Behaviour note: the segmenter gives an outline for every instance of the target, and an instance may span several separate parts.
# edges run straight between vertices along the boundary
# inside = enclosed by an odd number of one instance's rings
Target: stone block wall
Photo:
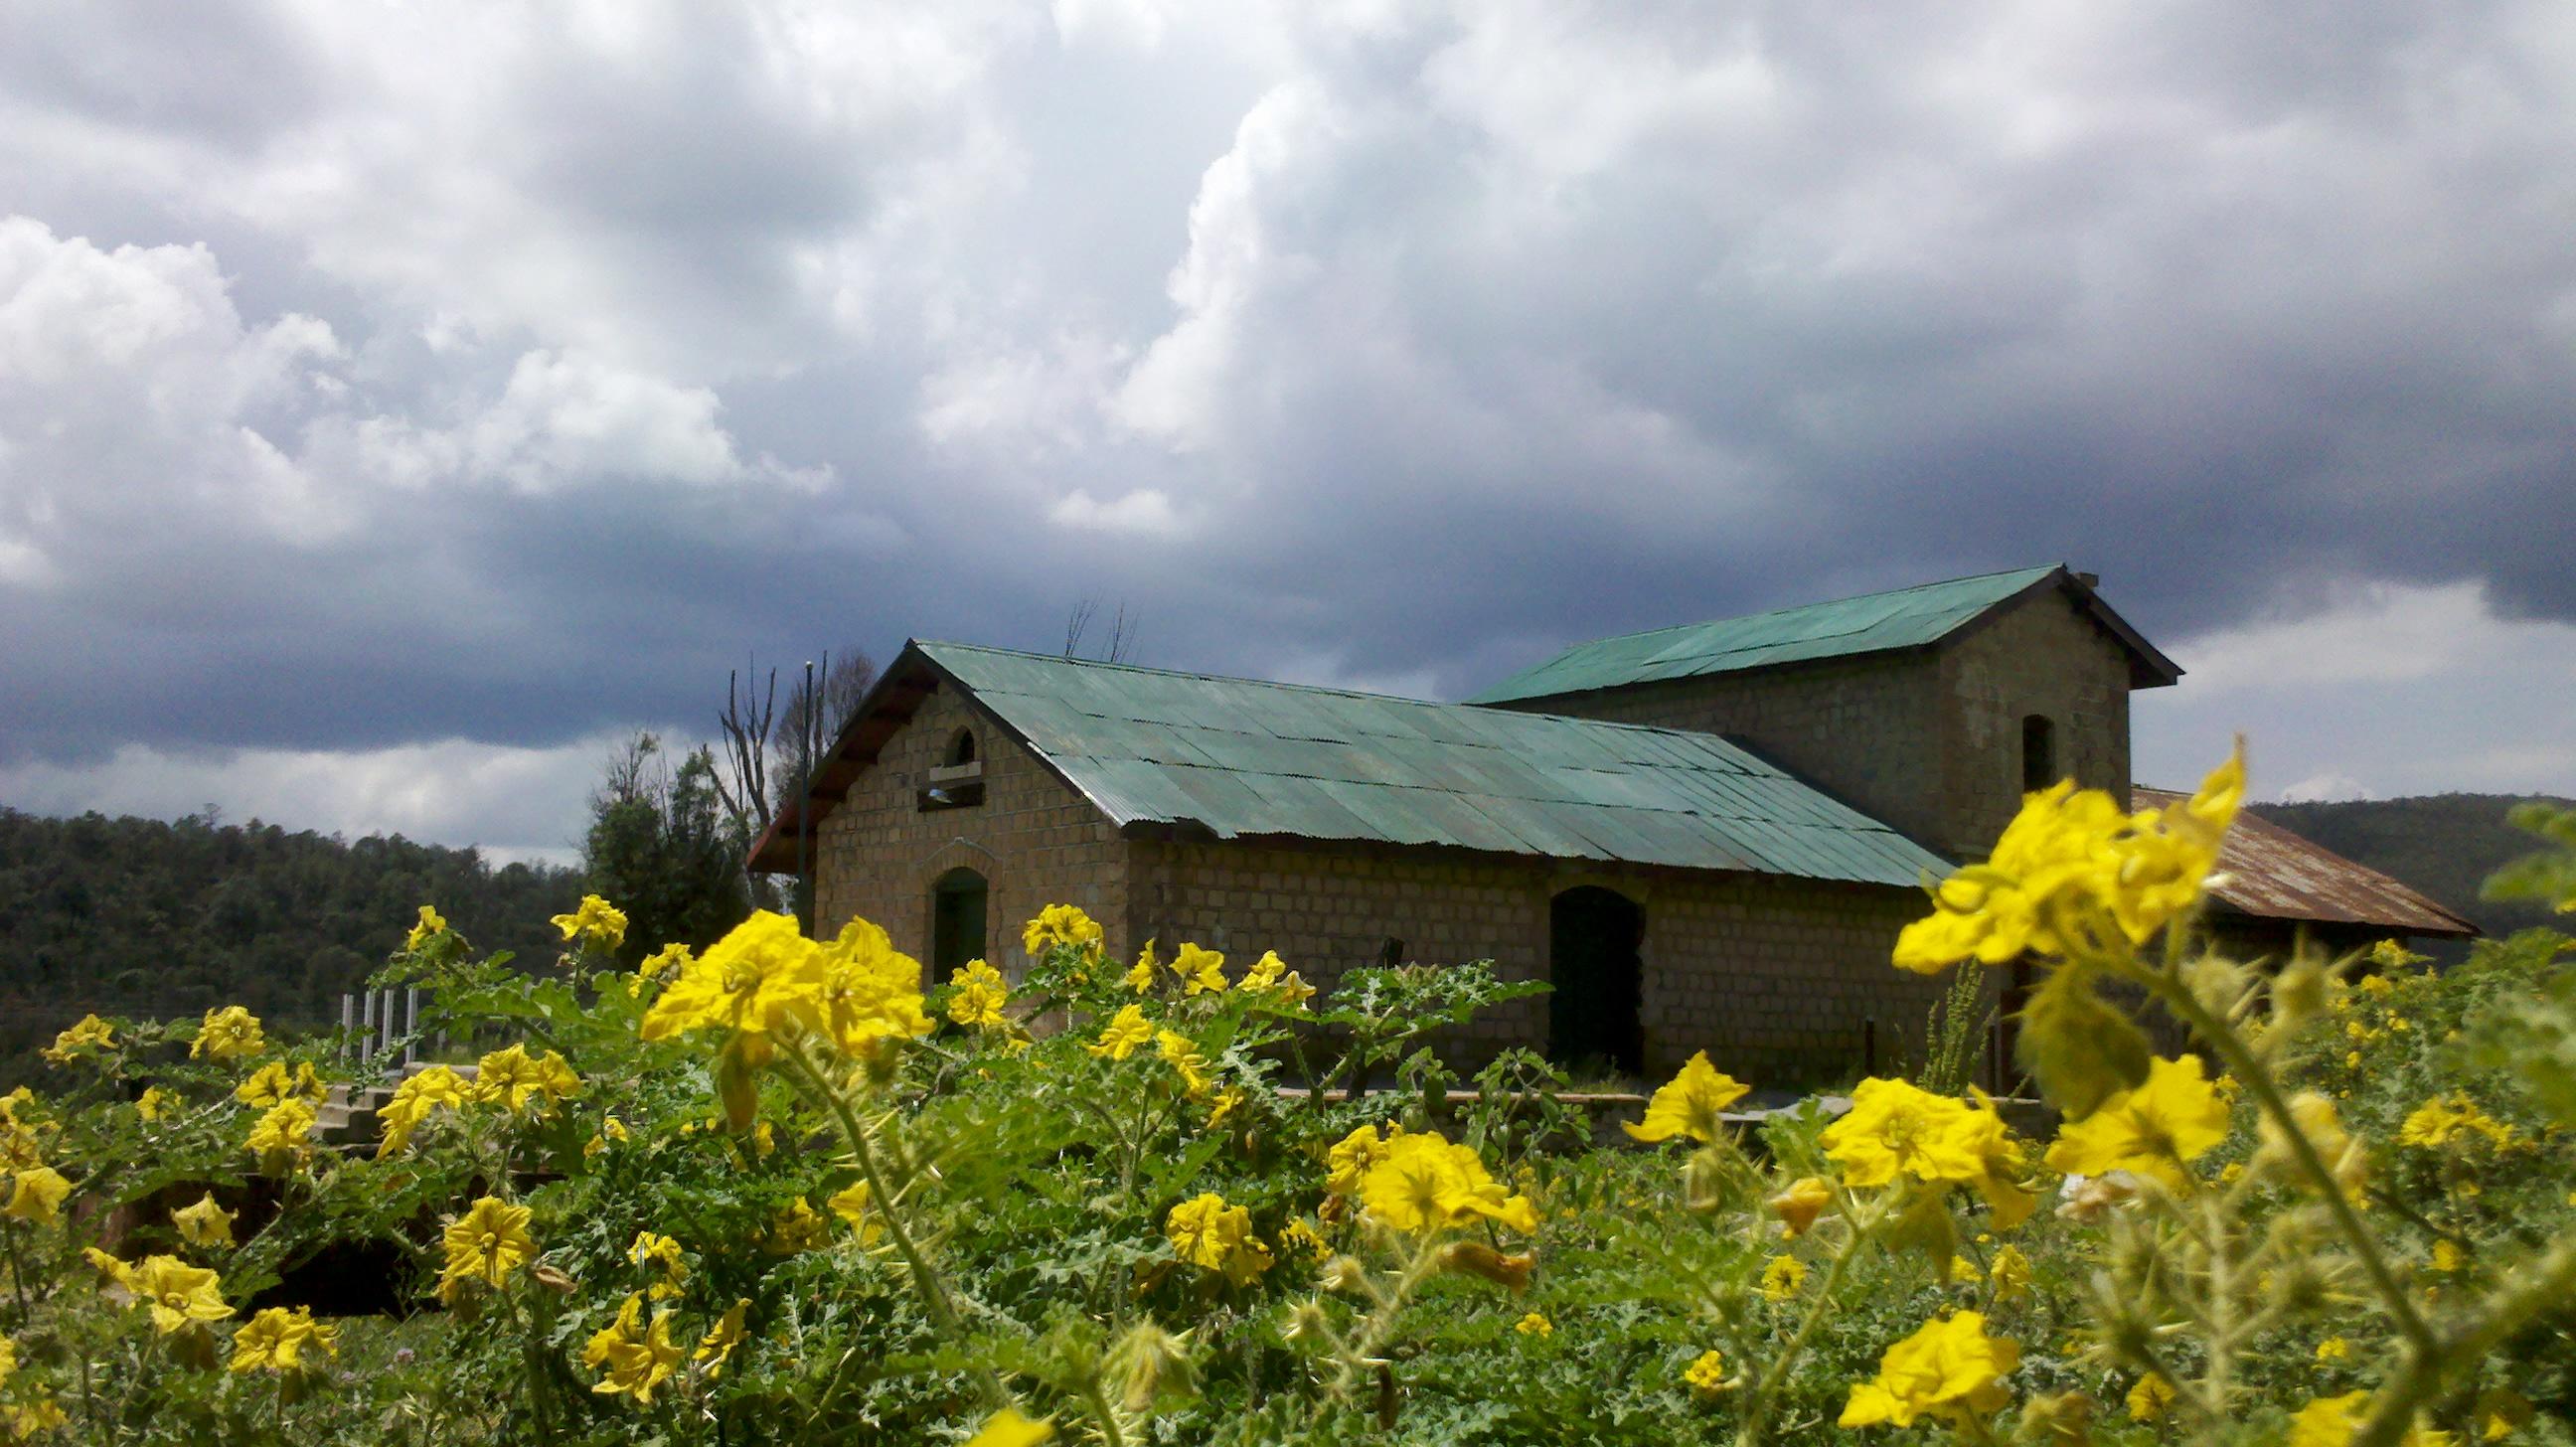
[[[2059,776],[2072,776],[2081,787],[2106,789],[2126,805],[2131,790],[2128,652],[2062,589],[2050,589],[2010,604],[1949,641],[1939,653],[1945,711],[1938,773],[1940,832],[1920,838],[1955,857],[1982,857],[2018,809],[2022,791],[2022,727],[2025,716],[2040,714],[2053,722]]]
[[[1388,940],[1401,940],[1406,961],[1440,965],[1488,960],[1504,980],[1549,979],[1550,905],[1556,893],[1584,884],[1612,888],[1644,908],[1641,1015],[1648,1078],[1665,1077],[1697,1049],[1742,1080],[1764,1084],[1822,1084],[1859,1073],[1866,1022],[1875,1018],[1882,1069],[1899,1051],[1918,1052],[1924,1015],[1946,984],[1897,971],[1888,961],[1897,931],[1924,908],[1919,891],[1747,875],[1585,868],[1558,861],[1517,860],[1457,851],[1352,851],[1231,844],[1138,843],[1131,869],[1129,935],[1159,938],[1166,956],[1183,939],[1224,951],[1233,969],[1272,949],[1319,988],[1330,988],[1347,969],[1380,963]],[[1485,1013],[1454,1046],[1459,1063],[1471,1066],[1510,1045],[1546,1048],[1549,1000],[1538,996]]]
[[[1860,811],[1936,848],[1942,816],[1935,783],[1941,772],[1943,679],[1940,661],[1925,651],[1880,654],[1654,683],[1512,705],[1523,710],[1726,735]]]
[[[855,914],[884,926],[899,949],[929,962],[933,883],[952,867],[970,867],[987,879],[987,953],[994,964],[1016,979],[1027,963],[1020,947],[1020,928],[1047,903],[1073,903],[1103,922],[1118,947],[1117,924],[1126,915],[1126,844],[1097,809],[1067,785],[983,711],[943,683],[892,736],[845,800],[822,818],[817,851],[817,930],[828,936]],[[960,727],[973,729],[985,793],[981,804],[923,812],[917,797]]]

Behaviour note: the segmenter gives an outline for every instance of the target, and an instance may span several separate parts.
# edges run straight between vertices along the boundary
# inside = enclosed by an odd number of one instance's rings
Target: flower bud
[[[1818,1215],[1833,1199],[1830,1186],[1819,1177],[1801,1177],[1767,1202],[1768,1209],[1783,1221],[1786,1235],[1795,1238],[1810,1229]]]
[[[1368,1289],[1367,1273],[1364,1264],[1350,1255],[1337,1255],[1325,1264],[1320,1275],[1321,1288],[1328,1292],[1364,1292]]]
[[[1439,1259],[1441,1269],[1476,1275],[1516,1292],[1526,1289],[1535,1263],[1533,1254],[1505,1255],[1482,1243],[1471,1241],[1459,1241],[1443,1249]]]
[[[1171,1334],[1148,1318],[1130,1329],[1111,1346],[1105,1363],[1107,1378],[1123,1407],[1130,1412],[1146,1410],[1165,1390],[1182,1395],[1194,1390],[1193,1375],[1187,1352],[1187,1333]]]

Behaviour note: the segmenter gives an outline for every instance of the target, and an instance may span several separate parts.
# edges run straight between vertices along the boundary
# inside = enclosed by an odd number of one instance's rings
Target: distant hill
[[[15,1076],[27,1049],[86,1012],[169,1017],[236,1002],[281,1025],[336,1024],[340,993],[356,988],[401,943],[422,904],[432,904],[480,950],[510,949],[539,964],[552,959],[561,938],[547,920],[574,907],[582,892],[576,871],[513,864],[494,869],[475,852],[371,835],[354,841],[262,823],[218,824],[194,817],[171,822],[90,814],[65,820],[0,808],[0,1076]]]
[[[2568,920],[2534,904],[2489,902],[2478,897],[2484,879],[2505,863],[2541,848],[2539,840],[2504,823],[2506,811],[2526,798],[2539,797],[2564,806],[2576,801],[2556,797],[2454,793],[2386,800],[2254,805],[2252,810],[2325,847],[2411,885],[2495,937],[2546,924],[2564,927]]]

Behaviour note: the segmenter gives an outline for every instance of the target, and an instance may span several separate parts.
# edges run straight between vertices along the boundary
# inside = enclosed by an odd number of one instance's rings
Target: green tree
[[[592,797],[592,820],[584,844],[584,873],[590,890],[611,900],[630,921],[620,957],[630,964],[672,942],[703,949],[748,915],[751,905],[717,782],[715,756],[703,745],[682,757],[675,770],[656,735],[641,731],[609,758],[603,785]]]

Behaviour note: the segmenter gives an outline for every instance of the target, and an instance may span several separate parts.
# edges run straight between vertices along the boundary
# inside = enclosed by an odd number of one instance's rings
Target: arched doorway
[[[934,883],[932,895],[931,966],[938,981],[971,960],[986,958],[986,922],[988,887],[985,877],[970,868],[958,867],[941,874]]]
[[[1640,948],[1644,930],[1643,908],[1615,891],[1597,886],[1580,886],[1555,895],[1550,911],[1549,1057],[1568,1066],[1605,1066],[1624,1075],[1643,1073]]]

